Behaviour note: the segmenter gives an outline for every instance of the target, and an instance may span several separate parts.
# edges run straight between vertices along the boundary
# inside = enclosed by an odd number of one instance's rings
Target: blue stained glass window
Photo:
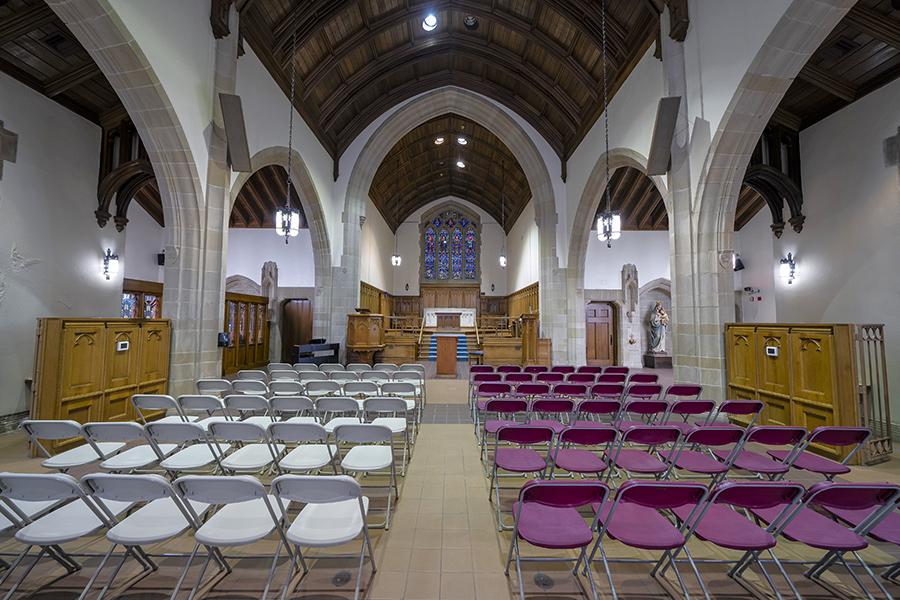
[[[449,232],[445,229],[441,229],[438,235],[437,270],[437,279],[441,280],[445,280],[449,279],[450,268],[449,237]]]
[[[422,242],[423,256],[423,279],[428,280],[475,281],[478,276],[478,222],[455,209],[447,209],[425,223]]]
[[[424,275],[425,279],[435,279],[435,231],[433,227],[430,226],[426,228],[424,236]]]
[[[121,313],[122,318],[138,318],[137,307],[138,301],[137,294],[127,292],[122,294]]]
[[[463,278],[463,258],[462,253],[463,237],[462,230],[457,226],[452,233],[451,262],[451,278],[457,280]]]
[[[477,271],[476,233],[472,227],[466,230],[465,239],[465,255],[464,279],[475,279]]]

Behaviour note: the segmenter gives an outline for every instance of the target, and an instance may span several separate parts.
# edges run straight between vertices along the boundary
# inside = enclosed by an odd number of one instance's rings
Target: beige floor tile
[[[413,541],[413,548],[440,548],[442,543],[442,529],[418,529],[415,533]]]
[[[409,600],[439,600],[440,596],[441,577],[439,572],[410,572],[407,576],[404,599]]]
[[[441,587],[440,596],[441,600],[475,600],[476,595],[474,579],[472,573],[450,573],[444,572],[441,576]]]
[[[442,548],[415,548],[412,553],[409,565],[409,570],[417,572],[440,572],[442,568]]]
[[[444,548],[442,552],[441,569],[442,573],[453,572],[473,572],[473,554],[469,548]]]
[[[474,573],[474,580],[476,591],[476,596],[478,600],[503,600],[512,597],[510,591],[510,581],[501,571],[494,573]]]
[[[407,578],[407,573],[406,569],[398,571],[379,570],[374,579],[371,590],[367,596],[373,600],[395,600],[404,597]]]

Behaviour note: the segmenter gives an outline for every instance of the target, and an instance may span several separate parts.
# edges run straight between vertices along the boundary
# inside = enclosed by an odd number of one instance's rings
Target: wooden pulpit
[[[530,365],[537,364],[538,358],[538,342],[539,316],[535,313],[526,313],[521,315],[522,356],[521,361],[522,365]]]
[[[455,377],[457,374],[457,336],[437,336],[437,375],[442,376],[451,376]]]
[[[384,335],[384,319],[382,314],[349,314],[347,328],[347,362],[360,362],[373,365],[375,353],[383,350],[385,346]]]

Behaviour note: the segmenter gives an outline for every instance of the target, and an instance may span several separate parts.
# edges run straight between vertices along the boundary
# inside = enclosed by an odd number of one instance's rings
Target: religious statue
[[[669,323],[669,317],[663,308],[661,302],[657,300],[655,307],[650,316],[649,325],[650,323],[650,352],[664,354],[665,352],[665,344],[666,330]]]

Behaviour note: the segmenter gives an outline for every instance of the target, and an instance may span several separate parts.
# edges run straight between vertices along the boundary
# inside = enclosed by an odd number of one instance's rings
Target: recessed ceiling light
[[[467,139],[464,137],[460,136],[457,138],[457,142],[459,145],[463,145],[463,146],[467,144]]]
[[[422,26],[424,30],[428,32],[432,31],[436,28],[437,24],[437,17],[433,14],[429,14],[422,20]]]
[[[464,168],[466,167],[465,163],[461,160],[459,160],[456,162],[456,166],[460,168]]]
[[[440,145],[444,143],[445,139],[444,137],[437,137],[436,139],[435,137],[434,144],[436,145]]]

